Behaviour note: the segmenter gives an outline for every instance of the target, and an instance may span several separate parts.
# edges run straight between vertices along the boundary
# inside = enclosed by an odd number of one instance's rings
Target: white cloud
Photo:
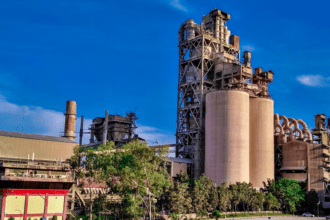
[[[296,80],[302,84],[307,86],[314,87],[329,87],[330,85],[330,77],[324,77],[320,75],[299,75],[301,76],[297,76]]]
[[[181,0],[171,0],[170,3],[170,5],[176,9],[186,12],[188,12],[188,9],[184,6],[182,4],[180,1]]]
[[[64,130],[64,117],[63,113],[52,110],[45,109],[41,107],[27,106],[22,105],[20,106],[16,104],[8,102],[5,96],[0,95],[0,129],[3,130],[30,133],[48,135],[55,136],[59,136],[60,132]]]
[[[245,50],[251,52],[255,51],[255,47],[251,45],[243,45],[241,46],[242,50]]]
[[[63,136],[65,118],[64,113],[39,107],[19,105],[7,101],[6,97],[0,94],[0,130],[4,130],[11,131],[29,133],[53,136]],[[149,126],[137,125],[138,127],[135,132],[137,134],[144,139],[151,145],[155,144],[155,142],[162,144],[165,142],[169,144],[175,143],[175,138],[173,133]],[[75,141],[79,143],[79,134],[81,118],[79,117],[76,121],[76,137]],[[84,118],[84,132],[89,132],[88,128],[92,122],[92,119]],[[88,144],[89,142],[90,134],[84,134],[82,144]],[[66,108],[63,105],[63,110]]]
[[[162,144],[166,143],[167,144],[174,144],[175,142],[175,140],[174,133],[156,128],[154,127],[145,126],[141,125],[137,125],[138,128],[136,129],[135,133],[139,135],[139,137],[143,138],[143,139],[147,140],[149,145]]]

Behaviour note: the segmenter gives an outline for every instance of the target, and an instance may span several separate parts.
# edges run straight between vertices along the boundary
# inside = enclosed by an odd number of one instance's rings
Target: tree
[[[274,212],[274,209],[278,209],[280,208],[280,204],[275,196],[272,195],[272,193],[268,193],[265,197],[265,202],[266,200],[268,210],[273,210]]]
[[[304,195],[303,191],[298,183],[298,181],[289,179],[281,178],[283,179],[280,179],[275,183],[275,187],[280,191],[282,197],[283,205],[285,206],[286,210],[295,211],[296,211],[296,208],[300,206],[300,202],[305,200],[304,199]]]
[[[263,208],[263,204],[265,199],[265,195],[261,192],[257,192],[257,190],[253,188],[249,189],[248,198],[249,196],[249,205],[250,205],[252,212],[253,210],[254,209],[261,209]]]
[[[93,181],[94,182],[99,182],[101,181],[102,173],[100,170],[98,156],[93,149],[94,148],[81,147],[77,146],[74,150],[74,154],[70,159],[70,164],[72,169],[76,172],[77,172],[78,176],[83,178],[87,180],[89,186],[90,196],[89,204],[90,210],[90,220],[94,219],[93,218],[92,213],[93,215],[93,207],[92,190],[91,190]],[[112,147],[113,143],[109,143],[109,147],[113,148]]]
[[[231,193],[232,197],[231,198],[231,202],[234,207],[235,213],[236,214],[237,209],[237,205],[239,204],[241,199],[241,195],[239,190],[239,186],[235,183],[229,185],[229,189]]]
[[[261,209],[263,212],[263,207],[265,200],[265,194],[262,192],[257,192],[258,207],[257,205],[257,207]]]
[[[210,188],[208,202],[209,206],[208,207],[208,212],[213,212],[217,207],[219,203],[219,197],[217,188],[214,182],[212,181],[213,183]]]
[[[212,179],[208,178],[205,174],[202,174],[199,178],[194,180],[193,195],[193,205],[195,209],[197,214],[203,215],[207,215],[207,214],[210,210],[211,212],[216,209],[217,204],[217,200],[218,198],[216,189],[215,184]]]
[[[286,210],[287,212],[290,211],[295,211],[298,206],[299,208],[301,201],[304,201],[304,194],[299,184],[298,185],[298,181],[289,179],[282,178],[277,181],[272,180],[268,179],[267,183],[264,182],[264,187],[263,191],[267,193],[272,193],[272,195],[276,197],[276,198],[280,204],[280,206]]]
[[[305,199],[305,203],[307,207],[307,209],[312,209],[314,213],[317,208],[317,204],[319,200],[318,197],[318,195],[314,189],[310,190],[306,195]]]
[[[224,181],[217,189],[219,197],[218,202],[219,210],[222,212],[224,212],[231,208],[231,202],[232,196],[231,192],[227,187],[226,183]]]
[[[94,214],[98,214],[102,211],[103,211],[106,204],[106,194],[99,193],[98,197],[93,200],[93,212]]]
[[[232,195],[231,202],[235,209],[235,213],[236,213],[238,204],[242,203],[244,211],[246,210],[246,207],[247,205],[252,203],[252,193],[251,195],[252,190],[252,186],[250,183],[242,182],[244,183],[239,182],[235,182],[237,183],[234,183],[229,186],[229,190],[230,190]]]
[[[177,180],[173,182],[175,183],[170,191],[170,203],[172,211],[178,214],[184,214],[189,213],[192,209],[192,200],[190,196],[189,189],[189,179],[187,174],[181,171],[180,175],[177,175]]]
[[[142,215],[146,212],[152,217],[152,209],[153,205],[157,199],[163,192],[165,187],[169,187],[171,183],[171,179],[165,168],[166,158],[168,151],[168,146],[159,146],[156,148],[152,148],[138,140],[135,140],[122,146],[121,149],[115,149],[113,143],[111,142],[104,146],[100,145],[97,150],[82,147],[75,151],[75,155],[71,159],[72,168],[80,167],[79,158],[82,156],[86,158],[82,161],[83,175],[93,176],[95,179],[100,179],[106,182],[113,192],[119,195],[123,198],[123,202],[124,214],[129,218],[136,218]],[[89,175],[90,173],[94,175]]]

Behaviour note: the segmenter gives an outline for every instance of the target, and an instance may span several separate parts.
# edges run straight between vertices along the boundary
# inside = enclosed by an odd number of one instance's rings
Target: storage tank
[[[252,98],[251,96],[250,101],[250,181],[254,187],[263,187],[263,181],[267,182],[267,178],[274,179],[274,124],[274,104],[273,100],[266,98]]]
[[[225,181],[228,184],[236,182],[249,182],[249,99],[249,94],[245,92],[234,90],[220,90],[206,94],[206,110],[205,133],[205,174],[210,178],[214,180],[218,185]]]

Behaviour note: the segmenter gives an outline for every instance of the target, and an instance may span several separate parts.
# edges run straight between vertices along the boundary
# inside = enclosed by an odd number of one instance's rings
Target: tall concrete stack
[[[191,18],[182,24],[179,31],[179,66],[178,99],[176,142],[177,146],[176,153],[177,157],[193,159],[194,163],[192,167],[193,177],[197,178],[203,172],[217,183],[251,182],[254,187],[262,187],[267,178],[274,179],[274,148],[273,123],[274,104],[270,97],[268,90],[268,83],[272,82],[274,73],[270,70],[265,72],[260,68],[255,68],[254,73],[251,64],[251,52],[244,50],[242,62],[239,47],[239,36],[231,35],[225,23],[230,19],[230,15],[215,8],[207,15],[203,16],[202,22],[199,26]]]
[[[63,137],[65,137],[73,141],[75,140],[75,130],[76,112],[76,106],[77,106],[75,101],[72,101],[68,100],[66,106],[66,112],[64,113],[65,117],[65,124],[64,133]]]

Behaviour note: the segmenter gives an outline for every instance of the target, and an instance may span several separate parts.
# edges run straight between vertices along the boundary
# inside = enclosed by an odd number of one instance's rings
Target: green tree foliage
[[[257,190],[251,187],[251,188],[248,189],[248,192],[246,196],[248,199],[247,198],[248,206],[252,211],[255,210],[259,211],[258,210],[263,208],[263,204],[265,199],[265,197],[264,193],[260,192],[257,192]]]
[[[275,182],[274,180],[268,180],[267,183],[264,183],[264,187],[263,191],[267,193],[272,193],[272,195],[276,197],[276,198],[280,204],[281,207],[288,212],[289,211],[296,211],[297,207],[299,207],[302,200],[303,202],[304,200],[304,194],[299,184],[298,185],[298,181],[289,179],[282,178]]]
[[[300,186],[296,180],[286,179],[283,178],[278,181],[277,181],[275,185],[276,187],[280,192],[282,196],[283,204],[285,206],[286,210],[295,211],[298,206],[299,208],[301,200],[302,201],[304,201],[304,194]]]
[[[242,203],[244,211],[246,211],[246,208],[248,205],[253,203],[252,190],[252,185],[248,183],[244,182],[238,182],[234,183],[229,186],[229,190],[231,191],[231,196],[232,194],[231,201],[232,205],[234,208],[236,213],[237,209],[237,205],[241,203]]]
[[[193,194],[193,205],[196,212],[197,213],[201,215],[207,215],[208,212],[211,212],[216,209],[216,208],[218,201],[217,191],[214,183],[212,179],[208,178],[205,174],[202,174],[199,179],[195,179],[194,181]]]
[[[231,204],[232,194],[230,190],[227,187],[225,182],[223,182],[217,189],[219,198],[218,201],[219,210],[222,212],[226,212],[229,209],[231,209]]]
[[[89,208],[90,206],[90,220],[92,220],[93,208],[92,192],[91,187],[93,182],[100,182],[103,176],[101,170],[100,171],[99,155],[95,154],[95,152],[91,147],[89,148],[76,146],[74,150],[74,154],[70,159],[70,164],[72,169],[76,172],[77,172],[78,176],[81,177],[85,178],[88,182],[90,189]],[[112,149],[112,147],[113,143],[109,143],[108,149]]]
[[[173,212],[179,214],[184,214],[189,213],[191,212],[193,207],[192,205],[192,201],[189,190],[189,179],[187,174],[181,171],[180,175],[177,175],[177,180],[174,181],[174,184],[171,190],[170,189],[170,194],[169,198],[172,211]]]
[[[209,205],[207,211],[209,212],[213,212],[217,207],[219,203],[219,197],[217,188],[214,182],[212,181],[213,184],[211,185],[209,193],[208,203]]]
[[[261,209],[263,212],[263,205],[265,201],[266,197],[265,199],[265,194],[262,192],[257,192],[257,199],[258,203],[257,204],[257,208]]]
[[[90,148],[82,147],[75,149],[75,154],[71,159],[71,165],[80,175],[93,177],[92,181],[100,180],[105,181],[114,193],[121,195],[123,199],[124,213],[127,218],[137,218],[147,212],[151,218],[151,211],[154,204],[164,191],[164,187],[171,187],[171,179],[165,168],[168,150],[168,146],[160,146],[156,148],[152,148],[138,140],[135,140],[116,150],[112,142],[104,146],[100,145],[96,151]],[[79,158],[83,158],[81,163]]]
[[[265,197],[265,199],[267,206],[268,210],[278,210],[280,208],[280,204],[275,196],[272,195],[272,193],[268,193]]]
[[[106,201],[106,194],[103,194],[99,193],[98,197],[94,199],[93,204],[93,212],[94,214],[98,214],[104,210],[105,209]]]

